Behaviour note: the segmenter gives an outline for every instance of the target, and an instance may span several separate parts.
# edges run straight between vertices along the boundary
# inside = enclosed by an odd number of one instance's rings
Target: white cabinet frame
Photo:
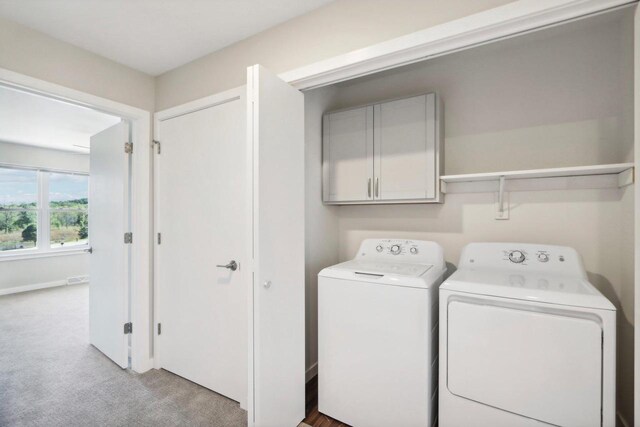
[[[444,194],[441,190],[440,176],[443,172],[444,160],[444,137],[443,130],[444,122],[443,103],[437,93],[430,92],[407,97],[396,98],[334,111],[327,112],[323,116],[322,153],[323,151],[322,167],[323,203],[331,205],[388,204],[442,203]],[[384,193],[385,183],[383,175],[383,166],[388,158],[383,149],[386,142],[383,137],[384,130],[382,124],[385,107],[399,106],[404,107],[413,103],[420,106],[424,101],[424,150],[419,153],[424,162],[418,162],[417,173],[424,174],[424,191],[417,190],[399,191]],[[335,135],[332,130],[332,122],[339,116],[345,116],[345,122],[356,116],[363,111],[367,120],[361,135],[366,149],[362,150],[366,154],[359,159],[359,170],[351,174],[344,171],[345,166],[341,167],[342,173],[336,178],[336,158],[333,154]],[[340,179],[342,184],[335,186],[334,179]],[[335,192],[336,187],[342,187],[342,192]],[[347,143],[352,143],[353,139],[348,139]]]

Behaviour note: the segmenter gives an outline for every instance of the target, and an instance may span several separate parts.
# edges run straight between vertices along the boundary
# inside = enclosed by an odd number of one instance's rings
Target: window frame
[[[6,260],[26,259],[74,254],[85,252],[90,248],[90,233],[85,244],[72,245],[68,247],[51,247],[51,212],[66,210],[51,209],[49,202],[49,182],[51,173],[74,175],[90,176],[89,172],[65,170],[52,168],[30,167],[11,164],[0,163],[0,168],[5,169],[36,171],[37,193],[37,198],[36,209],[32,210],[36,212],[37,236],[36,246],[32,248],[2,251],[0,251],[0,262]],[[26,209],[12,209],[12,211],[23,211]],[[87,205],[87,216],[89,210]]]

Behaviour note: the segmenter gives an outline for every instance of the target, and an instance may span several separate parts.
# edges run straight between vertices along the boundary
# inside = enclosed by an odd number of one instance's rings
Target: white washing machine
[[[463,250],[458,269],[440,286],[440,337],[439,422],[442,427],[479,426],[508,427],[550,425],[583,427],[592,426],[615,426],[615,360],[616,314],[614,306],[589,283],[579,255],[573,248],[532,244],[492,243],[473,243]]]
[[[318,358],[319,412],[353,426],[379,427],[400,426],[433,426],[437,407],[437,343],[438,287],[446,270],[442,248],[435,242],[399,240],[384,240],[368,239],[362,243],[355,259],[324,269],[319,273],[318,296]]]

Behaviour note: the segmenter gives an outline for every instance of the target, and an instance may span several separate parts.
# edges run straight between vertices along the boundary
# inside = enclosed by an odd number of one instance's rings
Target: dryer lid
[[[615,310],[613,304],[596,289],[592,284],[580,277],[549,274],[542,272],[519,272],[496,269],[466,268],[457,271],[449,277],[440,288],[474,294],[571,306],[609,310]]]

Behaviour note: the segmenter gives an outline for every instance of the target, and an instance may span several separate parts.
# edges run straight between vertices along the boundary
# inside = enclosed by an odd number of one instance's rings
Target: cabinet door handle
[[[379,178],[376,178],[375,185],[375,189],[374,191],[376,199],[378,196],[379,198]]]
[[[371,198],[371,186],[372,182],[371,178],[368,178],[367,190],[368,198]]]

